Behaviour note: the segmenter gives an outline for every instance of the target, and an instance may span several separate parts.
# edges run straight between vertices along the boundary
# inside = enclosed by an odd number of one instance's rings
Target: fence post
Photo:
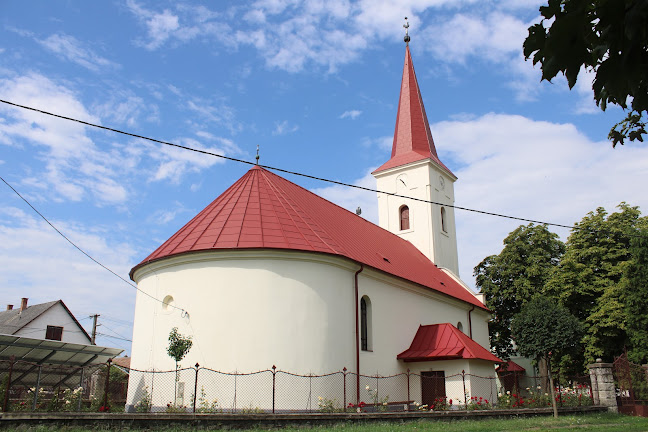
[[[407,400],[406,404],[407,408],[407,411],[409,411],[411,397],[410,396],[410,370],[408,367],[407,372]]]
[[[346,388],[346,379],[347,369],[345,366],[342,371],[343,373],[343,407],[346,411],[347,406],[346,399],[347,399]]]
[[[9,396],[11,385],[11,381],[12,373],[15,361],[15,356],[12,355],[10,358],[10,362],[9,369],[7,385],[5,391],[5,395],[2,408],[2,412],[7,412],[8,407],[9,403]]]
[[[77,411],[81,411],[83,395],[83,390],[81,390],[77,406]],[[79,388],[83,388],[84,372],[85,368],[81,367],[80,379]],[[40,369],[39,372],[40,374]]]
[[[41,374],[42,368],[42,364],[39,364],[38,371],[37,379],[35,388],[33,404],[32,405],[32,411],[35,411],[37,406],[37,400],[39,392],[40,386]]]
[[[462,370],[462,380],[463,384],[464,402],[464,403],[467,408],[467,395],[466,391],[465,374],[465,370]]]
[[[199,367],[200,367],[199,363],[195,363],[195,384],[194,388],[193,407],[193,413],[197,412],[196,411],[197,390],[198,382],[198,377]]]
[[[273,384],[272,393],[272,412],[274,415],[275,411],[275,405],[276,385],[276,367],[274,364],[272,367],[272,386]]]
[[[609,363],[603,363],[601,359],[597,359],[595,364],[588,365],[590,372],[592,390],[595,404],[608,407],[608,411],[618,412],[614,379],[613,372],[612,373],[613,364]]]
[[[104,391],[104,396],[102,402],[102,406],[100,407],[100,411],[106,411],[108,407],[108,395],[110,380],[110,375],[112,359],[107,359],[106,377]]]

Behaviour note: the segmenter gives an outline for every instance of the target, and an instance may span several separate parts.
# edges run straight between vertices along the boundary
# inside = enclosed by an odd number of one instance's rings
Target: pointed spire
[[[452,174],[448,168],[439,160],[432,136],[420,91],[416,77],[408,43],[406,49],[397,117],[392,150],[391,159],[376,170],[377,172],[425,159],[430,159]],[[409,39],[408,34],[405,39]]]

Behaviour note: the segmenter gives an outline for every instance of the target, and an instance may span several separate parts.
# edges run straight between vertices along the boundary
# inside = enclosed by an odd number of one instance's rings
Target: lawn
[[[580,431],[621,432],[648,431],[648,418],[634,417],[610,414],[592,414],[590,415],[575,415],[563,416],[557,419],[549,417],[444,421],[423,421],[400,423],[341,424],[333,426],[291,427],[280,429],[248,429],[247,432],[266,432],[271,431],[294,432],[300,431],[317,432],[444,432],[451,431],[470,432],[531,431],[535,432],[572,430]],[[56,428],[44,426],[36,427],[21,427],[13,429],[3,429],[8,431],[53,432],[59,431],[72,432],[86,432],[94,429],[72,427]],[[157,429],[167,432],[184,432],[194,430],[190,428],[170,427]],[[106,428],[98,424],[96,430]],[[222,429],[205,429],[215,431]]]

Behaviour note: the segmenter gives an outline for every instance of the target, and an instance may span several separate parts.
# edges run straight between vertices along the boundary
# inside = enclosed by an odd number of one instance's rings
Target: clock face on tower
[[[439,176],[439,185],[441,190],[443,190],[445,186],[445,181],[443,177],[444,176]]]

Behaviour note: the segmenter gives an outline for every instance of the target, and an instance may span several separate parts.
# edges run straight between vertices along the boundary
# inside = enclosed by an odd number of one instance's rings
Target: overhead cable
[[[343,186],[396,197],[452,208],[459,210],[503,218],[544,225],[570,229],[574,229],[574,226],[556,223],[540,221],[532,219],[458,206],[424,199],[407,196],[343,182],[324,178],[271,166],[263,165],[259,166],[264,168],[285,173]],[[178,148],[249,165],[257,165],[255,162],[248,161],[219,154],[205,150],[197,149],[170,142],[157,139],[112,128],[57,114],[31,107],[0,99],[0,102],[20,108],[37,112],[58,118],[113,132],[153,142]]]
[[[164,304],[163,301],[149,294],[142,290],[96,259],[90,255],[78,246],[64,234],[55,226],[39,211],[10,184],[0,175],[0,179],[37,214],[53,229],[70,244],[88,258],[138,291],[152,299]],[[187,310],[168,303],[167,306],[180,310],[183,314],[187,314]]]

